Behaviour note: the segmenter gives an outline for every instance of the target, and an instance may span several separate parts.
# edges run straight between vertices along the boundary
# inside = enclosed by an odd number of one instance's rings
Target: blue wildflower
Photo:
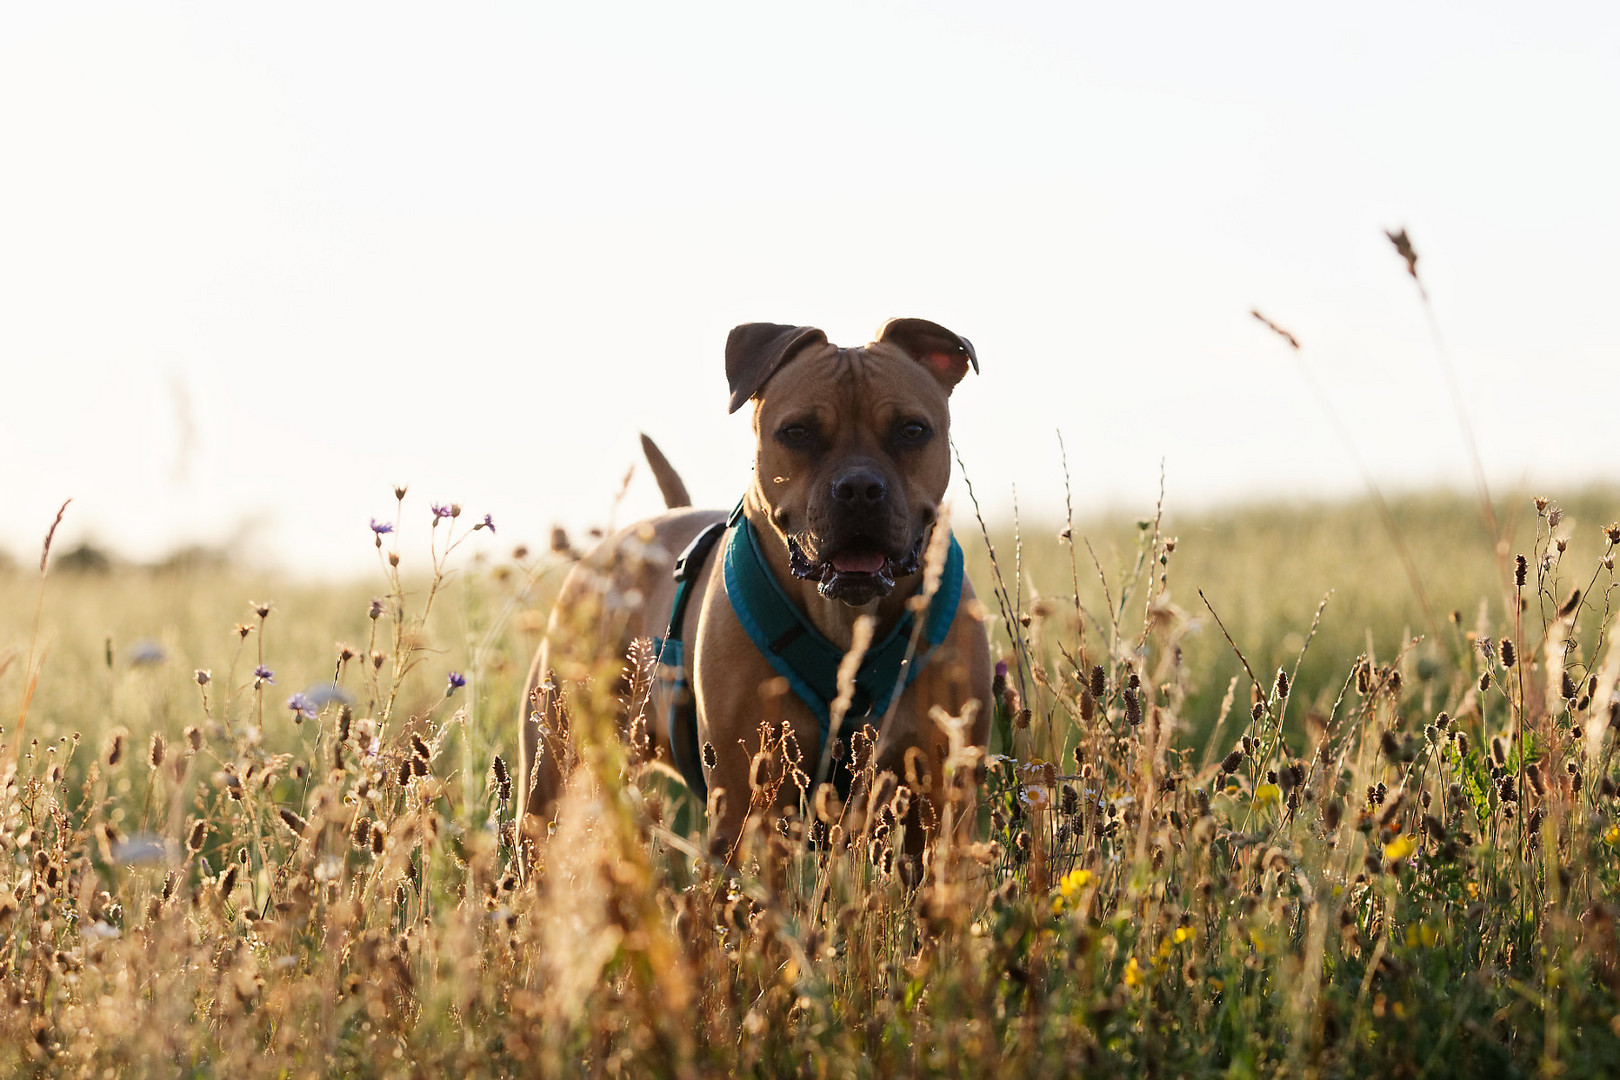
[[[474,530],[487,528],[493,534],[497,531],[490,514],[485,514],[482,523],[474,525]]]
[[[128,649],[128,660],[132,666],[149,666],[163,662],[166,658],[166,653],[162,645],[150,639],[137,642]]]
[[[465,686],[466,682],[465,676],[460,673],[452,670],[448,675],[448,683],[446,691],[446,697],[450,696],[457,690]]]
[[[302,693],[296,693],[287,699],[287,707],[295,713],[295,720],[301,723],[303,719],[315,719],[317,715],[317,708],[314,702],[306,695]]]
[[[255,680],[255,688],[262,684],[267,683],[273,684],[275,680],[273,671],[267,667],[261,664],[255,668],[253,673]]]
[[[370,521],[370,527],[373,532],[379,536],[391,533],[395,530],[391,523],[384,522],[379,523],[374,517]]]
[[[354,698],[334,682],[321,682],[306,688],[301,695],[311,705],[318,710],[329,704],[354,704]]]
[[[431,504],[430,509],[434,517],[435,526],[442,518],[451,517],[452,512],[450,507],[442,504]]]

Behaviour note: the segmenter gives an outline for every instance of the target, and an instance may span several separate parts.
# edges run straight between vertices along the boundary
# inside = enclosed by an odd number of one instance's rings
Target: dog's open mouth
[[[885,552],[878,543],[859,536],[818,558],[811,558],[799,541],[792,537],[788,538],[791,571],[796,577],[816,582],[821,596],[859,604],[888,596],[893,590],[897,579],[916,572],[920,565],[922,549],[926,541],[926,534],[903,556],[896,558]]]

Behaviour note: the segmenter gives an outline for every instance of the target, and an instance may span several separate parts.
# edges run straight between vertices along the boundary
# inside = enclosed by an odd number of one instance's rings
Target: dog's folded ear
[[[936,323],[916,318],[890,319],[879,331],[877,341],[894,343],[928,369],[948,392],[965,376],[970,367],[975,373],[979,370],[976,352],[969,340]]]
[[[729,412],[734,413],[763,388],[766,382],[800,349],[810,345],[827,344],[826,334],[817,328],[766,323],[747,323],[735,327],[729,334],[726,349],[726,370],[731,392]]]

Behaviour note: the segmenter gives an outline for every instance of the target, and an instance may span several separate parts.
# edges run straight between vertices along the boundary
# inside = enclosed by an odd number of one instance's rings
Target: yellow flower
[[[1181,944],[1195,939],[1196,935],[1196,931],[1193,927],[1187,926],[1183,926],[1177,928],[1174,932],[1173,937],[1176,944]]]
[[[1478,900],[1480,895],[1480,888],[1477,882],[1470,881],[1466,883],[1467,891],[1471,900]]]
[[[1603,834],[1603,840],[1612,847],[1620,843],[1620,825],[1611,825]]]
[[[1439,939],[1439,933],[1438,928],[1428,923],[1425,923],[1420,926],[1420,935],[1421,941],[1424,947],[1431,948],[1435,946]]]
[[[1401,834],[1384,846],[1384,854],[1386,858],[1393,862],[1404,860],[1412,854],[1417,848],[1417,842],[1415,838],[1409,835]]]
[[[1128,960],[1124,970],[1123,977],[1126,984],[1133,988],[1141,985],[1143,978],[1143,970],[1133,955]]]
[[[1092,881],[1093,875],[1091,871],[1086,869],[1076,869],[1071,871],[1060,880],[1059,889],[1064,900],[1071,900]]]
[[[1259,785],[1255,791],[1255,805],[1260,806],[1265,806],[1279,801],[1281,792],[1279,786],[1268,783]]]

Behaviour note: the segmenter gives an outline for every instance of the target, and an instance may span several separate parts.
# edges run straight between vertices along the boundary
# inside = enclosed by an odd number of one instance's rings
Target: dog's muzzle
[[[839,546],[820,558],[812,558],[801,541],[791,536],[787,538],[791,572],[798,578],[816,582],[820,595],[858,605],[886,597],[892,592],[898,579],[914,573],[920,568],[922,555],[929,536],[926,531],[906,553],[898,558],[882,551],[877,545],[860,538]]]

